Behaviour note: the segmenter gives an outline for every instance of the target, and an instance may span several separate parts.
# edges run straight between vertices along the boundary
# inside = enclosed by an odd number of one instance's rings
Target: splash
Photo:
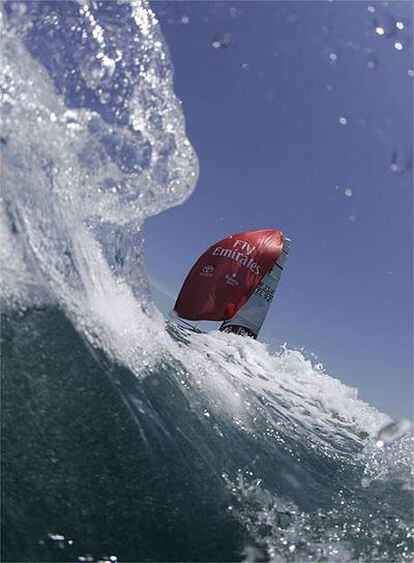
[[[143,267],[142,246],[142,225],[146,218],[183,201],[194,188],[198,173],[197,158],[186,136],[182,109],[172,90],[172,68],[155,16],[145,3],[105,3],[7,2],[3,8],[2,113],[2,207],[3,225],[2,239],[3,299],[23,303],[56,302],[65,309],[92,342],[130,364],[137,360],[134,342],[144,337],[142,326],[146,323],[153,339],[159,332],[150,317],[157,316],[148,299],[148,284]],[[111,32],[104,28],[104,21],[112,15]],[[43,35],[48,37],[46,49]]]

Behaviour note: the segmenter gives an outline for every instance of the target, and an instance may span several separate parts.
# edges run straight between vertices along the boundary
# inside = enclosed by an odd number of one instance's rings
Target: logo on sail
[[[239,284],[238,280],[236,278],[236,273],[234,273],[230,275],[228,274],[226,274],[225,279],[226,279],[226,283],[231,286],[234,287],[238,286]]]
[[[208,277],[212,277],[215,268],[211,265],[205,265],[199,275],[201,276]]]
[[[244,254],[236,250],[229,248],[224,248],[220,246],[216,246],[212,252],[213,256],[221,256],[235,261],[239,263],[240,265],[245,266],[256,276],[260,274],[261,270],[261,266],[250,257],[246,254]],[[252,249],[248,251],[251,252],[256,247],[249,247]]]

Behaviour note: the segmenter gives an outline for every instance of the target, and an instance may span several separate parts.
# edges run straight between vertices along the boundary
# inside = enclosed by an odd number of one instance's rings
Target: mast
[[[282,252],[274,264],[265,275],[251,296],[248,300],[231,319],[224,321],[220,327],[219,331],[234,333],[251,337],[256,339],[265,319],[281,277],[287,255],[289,251],[291,241],[284,236]]]

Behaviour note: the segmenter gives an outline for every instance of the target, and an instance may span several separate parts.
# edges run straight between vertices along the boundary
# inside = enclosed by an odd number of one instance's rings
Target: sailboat
[[[282,231],[271,229],[261,229],[234,234],[210,246],[200,257],[192,267],[183,284],[173,309],[179,318],[189,321],[223,321],[219,329],[221,331],[257,338],[267,314],[282,273],[290,246],[290,239],[286,238]]]

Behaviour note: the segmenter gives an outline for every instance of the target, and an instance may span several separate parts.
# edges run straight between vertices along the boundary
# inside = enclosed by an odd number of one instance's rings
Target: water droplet
[[[241,67],[244,71],[245,70],[249,69],[249,63],[246,62],[242,64]]]
[[[180,20],[181,24],[186,25],[190,22],[190,19],[188,15],[183,15]]]
[[[403,30],[404,28],[404,23],[400,21],[398,21],[395,23],[395,27],[400,30]]]
[[[340,119],[338,120],[340,124],[344,126],[348,124],[348,121],[346,117],[342,116],[338,118]]]
[[[356,215],[354,214],[350,214],[348,218],[350,222],[355,222],[356,220]]]
[[[366,64],[368,68],[373,70],[377,69],[379,65],[379,61],[377,57],[374,55],[373,54],[369,54],[367,58],[367,60]]]
[[[65,540],[65,536],[61,535],[62,534],[48,533],[48,537],[53,541],[63,541]]]
[[[212,46],[217,49],[225,49],[229,47],[232,41],[232,37],[230,33],[228,32],[224,32],[224,33],[215,37],[212,43]]]
[[[370,5],[370,6],[367,7],[367,11],[371,13],[374,13],[375,11],[375,7]]]
[[[394,421],[384,426],[379,432],[377,438],[378,438],[377,445],[381,442],[383,444],[390,444],[410,431],[412,426],[410,421],[406,419],[403,419],[399,421]]]
[[[395,49],[400,51],[403,50],[403,45],[400,41],[396,41],[394,44]]]
[[[344,191],[345,196],[347,197],[351,197],[353,194],[353,192],[351,188],[346,188]]]
[[[242,12],[242,10],[238,8],[234,7],[230,7],[229,10],[230,16],[234,18],[238,17]]]
[[[109,92],[101,92],[103,93],[99,95],[99,99],[101,102],[101,103],[105,105],[106,104],[111,100],[111,96]]]
[[[377,35],[382,36],[386,33],[385,32],[384,28],[383,28],[379,26],[375,28],[375,31]]]
[[[394,173],[399,175],[412,170],[412,156],[410,159],[410,151],[407,150],[402,152],[404,156],[399,155],[397,151],[393,150],[391,157],[390,166],[390,170]]]
[[[414,77],[414,69],[408,69],[408,71],[407,72],[410,77]]]
[[[330,64],[335,65],[339,62],[338,54],[334,52],[330,52],[329,55],[329,60]]]

